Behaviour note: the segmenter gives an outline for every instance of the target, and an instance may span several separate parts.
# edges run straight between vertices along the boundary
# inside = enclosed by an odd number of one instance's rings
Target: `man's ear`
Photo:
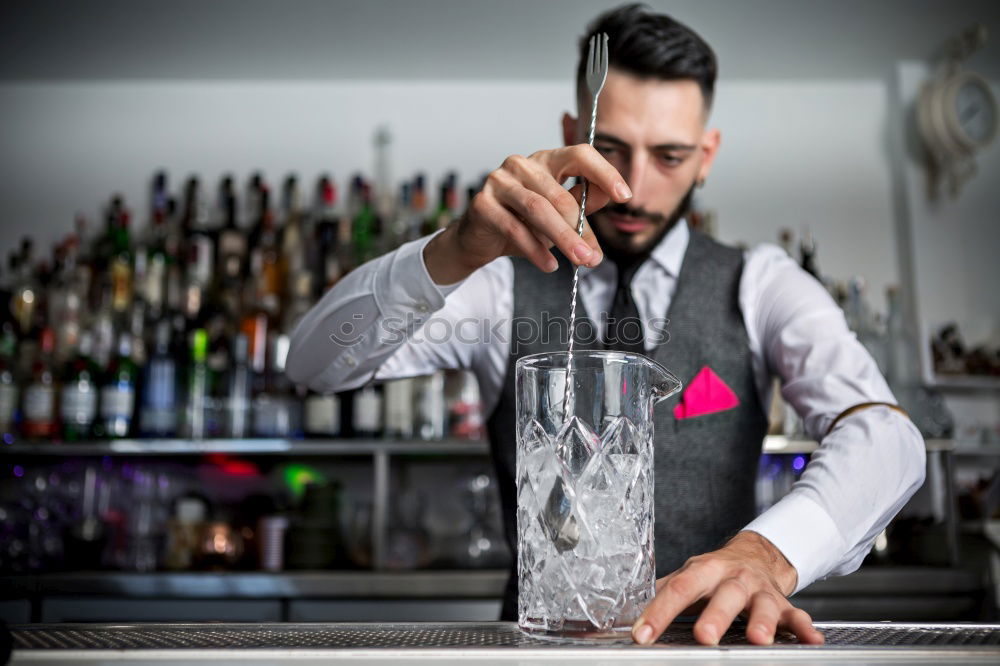
[[[701,143],[701,147],[703,156],[698,175],[698,180],[703,181],[707,180],[710,171],[721,142],[721,132],[716,128],[704,131]]]
[[[565,111],[562,118],[562,128],[564,145],[567,146],[574,145],[580,142],[577,137],[577,119]]]

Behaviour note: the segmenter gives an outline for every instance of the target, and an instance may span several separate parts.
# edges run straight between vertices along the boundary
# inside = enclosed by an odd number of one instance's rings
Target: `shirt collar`
[[[650,258],[655,261],[670,275],[676,278],[679,274],[683,260],[690,238],[690,231],[685,218],[681,218],[654,248],[651,253]]]

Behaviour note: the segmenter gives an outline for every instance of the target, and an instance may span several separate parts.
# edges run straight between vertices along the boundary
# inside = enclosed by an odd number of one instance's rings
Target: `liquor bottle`
[[[164,311],[168,317],[183,316],[185,308],[185,240],[180,223],[180,217],[176,214],[177,208],[176,198],[170,197],[167,202],[167,210],[165,227],[164,250],[166,265],[166,273],[164,291]]]
[[[414,391],[415,405],[415,431],[418,437],[425,440],[438,440],[444,437],[447,413],[446,412],[444,390],[444,371],[440,370],[430,374],[416,378],[416,383]]]
[[[385,236],[386,240],[383,250],[387,252],[394,250],[410,239],[411,207],[411,187],[409,183],[403,183],[400,187],[397,203],[392,221]]]
[[[284,273],[283,300],[284,305],[281,321],[281,331],[290,335],[299,321],[313,305],[314,298],[313,275],[308,267],[305,244],[306,230],[299,200],[297,181],[294,175],[290,175],[285,182],[283,195],[284,223],[281,239],[281,253],[282,269]]]
[[[111,362],[116,338],[116,325],[112,303],[112,287],[106,283],[101,292],[98,308],[92,323],[92,330],[94,338],[93,360],[102,368],[107,368]]]
[[[187,377],[188,381],[185,412],[184,435],[192,439],[202,439],[207,436],[208,416],[210,397],[210,372],[206,362],[207,358],[208,338],[207,332],[203,329],[194,329],[192,336],[191,354]]]
[[[36,283],[33,267],[33,243],[30,238],[26,237],[22,240],[20,253],[13,268],[16,272],[15,284],[13,290],[11,309],[12,314],[19,327],[19,337],[35,337],[35,312],[41,300],[40,286]]]
[[[794,234],[792,230],[788,228],[780,228],[778,236],[779,244],[789,257],[793,256]]]
[[[86,271],[82,271],[78,265],[78,241],[75,235],[70,235],[60,245],[59,265],[48,288],[48,322],[57,323],[55,346],[55,363],[60,367],[67,363],[73,356],[79,341],[87,308],[87,296],[89,289],[89,280]]]
[[[393,216],[394,194],[391,176],[391,154],[392,136],[388,127],[383,125],[378,127],[373,138],[375,156],[374,171],[374,182],[372,195],[373,205],[377,217],[382,220],[391,220]]]
[[[39,348],[32,366],[31,380],[24,390],[22,410],[23,415],[22,428],[23,436],[30,439],[52,439],[58,431],[56,416],[56,382],[52,366],[52,359],[54,344],[54,331],[47,327],[41,331]]]
[[[300,194],[297,177],[293,174],[289,174],[283,184],[281,205],[282,211],[282,221],[280,233],[280,249],[282,265],[286,275],[287,281],[285,288],[285,293],[291,293],[292,289],[293,276],[306,270],[306,251],[305,240],[307,232],[305,219],[303,214]]]
[[[410,240],[424,236],[427,204],[427,194],[425,184],[426,180],[424,174],[417,174],[414,179],[411,192],[411,232],[414,236]]]
[[[5,443],[9,443],[14,434],[19,394],[15,359],[17,351],[17,339],[14,322],[7,320],[0,325],[0,435]]]
[[[340,272],[336,279],[339,279],[348,273],[357,265],[354,247],[352,242],[353,234],[353,224],[354,216],[360,207],[360,191],[364,180],[357,174],[352,181],[344,210],[338,216],[338,254],[339,258],[338,265]]]
[[[268,336],[267,368],[265,373],[263,390],[255,396],[253,404],[253,434],[258,437],[299,437],[302,433],[301,399],[290,394],[291,386],[285,375],[285,368],[290,341],[288,335],[278,334]]]
[[[155,172],[150,182],[150,209],[151,213],[150,222],[159,217],[165,216],[169,198],[168,176],[166,171],[161,169]]]
[[[245,285],[242,310],[243,315],[240,325],[240,332],[245,335],[248,341],[249,364],[252,371],[262,379],[264,375],[266,359],[266,347],[270,324],[269,312],[262,304],[262,298],[260,286],[262,282],[262,257],[259,252],[255,251],[251,254],[250,275]]]
[[[382,385],[368,384],[353,392],[351,403],[352,413],[352,434],[356,437],[370,438],[381,437],[383,430],[383,389]]]
[[[117,352],[108,368],[106,379],[100,395],[100,433],[107,438],[121,438],[131,435],[135,407],[136,389],[139,376],[139,369],[132,357],[132,334],[128,330],[119,332],[118,337]]]
[[[360,187],[360,197],[358,210],[353,220],[352,231],[352,242],[355,259],[354,264],[359,265],[369,260],[375,256],[375,247],[377,236],[377,219],[372,202],[370,184],[362,183]]]
[[[185,303],[185,316],[189,321],[200,322],[203,308],[206,304],[208,290],[214,274],[215,246],[213,235],[208,228],[208,217],[201,193],[199,180],[195,177],[190,177],[186,183],[184,204],[181,225],[186,240]]]
[[[337,193],[335,185],[329,176],[323,175],[317,183],[317,189],[314,233],[318,251],[319,265],[313,270],[318,270],[321,277],[315,293],[316,298],[338,281],[345,271],[341,265],[342,249],[340,234],[341,221],[336,209]]]
[[[112,288],[112,307],[117,316],[123,315],[128,309],[131,303],[133,294],[133,264],[131,251],[129,225],[130,221],[130,214],[120,196],[113,200],[110,216],[111,228],[111,255],[108,260],[108,271]]]
[[[273,211],[270,205],[270,192],[266,185],[262,185],[259,194],[259,207],[257,221],[251,234],[251,271],[256,290],[255,305],[273,319],[278,313],[283,290],[283,267],[278,240],[278,232]]]
[[[8,318],[12,318],[12,313],[14,281],[16,264],[16,256],[12,251],[8,255],[8,262],[4,272],[0,271],[0,320],[6,322]]]
[[[456,173],[447,174],[440,187],[439,201],[438,206],[427,221],[422,235],[428,235],[448,226],[454,218],[454,211],[457,207],[457,192],[456,188],[457,178]]]
[[[131,333],[132,345],[132,359],[139,368],[145,367],[149,356],[149,351],[146,339],[147,306],[142,300],[134,300],[131,308],[128,314],[128,329]]]
[[[154,335],[154,346],[148,362],[144,369],[142,400],[139,418],[139,428],[142,435],[149,437],[176,437],[178,422],[178,370],[172,346],[172,326],[168,320],[159,320],[156,325]]]
[[[281,332],[291,335],[299,322],[311,308],[314,303],[313,275],[308,270],[299,270],[290,276],[290,292],[287,297],[286,303],[282,317]]]
[[[481,397],[478,382],[475,375],[470,370],[454,370],[446,372],[445,383],[445,390],[449,420],[448,431],[453,438],[478,440],[484,438],[484,421]]]
[[[81,334],[75,357],[68,363],[62,384],[60,398],[60,410],[63,439],[68,442],[86,440],[93,435],[93,427],[97,417],[99,368],[92,358],[93,346],[93,334],[89,331],[85,331]]]
[[[263,175],[260,171],[255,171],[248,180],[244,195],[244,209],[242,217],[248,224],[258,216],[260,205],[260,194],[263,188],[266,187]],[[248,249],[252,249],[254,246],[252,239]]]
[[[144,237],[136,251],[136,296],[147,304],[150,320],[157,320],[163,315],[166,305],[166,287],[168,267],[175,259],[168,252],[170,231],[168,218],[169,202],[166,192],[154,191],[154,203],[150,222]]]
[[[232,438],[244,438],[250,434],[250,415],[251,403],[252,375],[248,362],[249,345],[247,337],[242,333],[236,335],[233,340],[232,361],[229,373],[228,393],[226,397],[226,419],[225,436]]]
[[[341,407],[339,397],[335,394],[322,394],[311,392],[305,398],[303,410],[304,411],[303,426],[304,432],[307,437],[322,438],[338,437],[341,433],[340,418]]]
[[[470,206],[474,198],[482,188],[477,185],[471,184],[466,187],[466,210]]]
[[[384,433],[385,437],[408,438],[413,437],[414,421],[414,378],[400,378],[385,382],[383,387],[384,405]]]
[[[223,220],[218,235],[218,254],[217,261],[220,305],[229,317],[238,317],[240,308],[241,286],[247,266],[247,236],[238,224],[238,206],[232,176],[225,176],[220,187],[220,204]]]
[[[807,272],[821,282],[822,280],[816,261],[817,249],[815,239],[809,231],[805,231],[800,242],[800,266]]]

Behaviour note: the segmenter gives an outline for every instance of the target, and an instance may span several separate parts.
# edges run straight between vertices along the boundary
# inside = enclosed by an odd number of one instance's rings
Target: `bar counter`
[[[159,624],[93,624],[23,625],[11,627],[14,649],[11,664],[157,664],[202,663],[251,665],[293,662],[325,662],[377,664],[413,663],[550,664],[598,664],[606,665],[670,661],[678,663],[714,663],[730,661],[748,664],[807,662],[815,664],[838,663],[916,663],[929,664],[1000,663],[1000,625],[967,624],[863,623],[816,623],[827,639],[826,646],[800,646],[790,637],[780,637],[772,647],[748,646],[739,627],[729,630],[717,647],[699,646],[693,641],[690,624],[674,624],[653,647],[555,642],[524,636],[513,623],[461,623]]]

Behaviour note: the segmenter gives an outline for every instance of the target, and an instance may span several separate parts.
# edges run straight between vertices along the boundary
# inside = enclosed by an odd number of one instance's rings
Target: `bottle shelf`
[[[227,454],[273,456],[344,456],[381,454],[394,455],[433,456],[447,455],[478,456],[489,455],[489,446],[486,440],[461,440],[455,439],[433,440],[389,439],[363,439],[129,439],[77,442],[19,442],[0,446],[0,454],[61,457],[84,456],[194,456],[214,454]],[[768,454],[811,454],[820,446],[813,440],[789,438],[782,435],[769,435],[765,439],[762,451]],[[926,440],[927,451],[945,451],[955,449],[953,440]]]
[[[105,596],[151,599],[242,599],[353,598],[418,599],[497,598],[502,596],[509,573],[506,569],[464,570],[357,571],[351,570],[260,572],[177,572],[163,571],[144,573],[105,571],[26,574],[0,576],[0,593],[8,598]],[[865,566],[848,576],[831,578],[814,583],[801,595],[848,594],[912,594],[915,589],[930,593],[953,593],[975,590],[980,586],[976,573],[955,568],[908,565]],[[974,526],[982,532],[983,523],[978,521]]]
[[[487,441],[461,440],[324,439],[207,439],[201,440],[179,439],[121,439],[104,441],[70,442],[22,442],[0,446],[0,453],[39,456],[182,456],[217,454],[301,456],[341,456],[382,454],[403,455],[484,455],[488,453]]]
[[[9,598],[28,596],[91,595],[144,598],[204,599],[209,598],[398,598],[486,598],[502,596],[509,572],[505,570],[485,569],[475,570],[360,571],[348,570],[261,572],[181,572],[161,571],[145,573],[106,571],[29,574],[0,576],[0,593]]]
[[[942,390],[965,391],[1000,391],[1000,377],[991,376],[961,375],[935,375],[932,380],[928,385],[930,388],[934,388]]]

